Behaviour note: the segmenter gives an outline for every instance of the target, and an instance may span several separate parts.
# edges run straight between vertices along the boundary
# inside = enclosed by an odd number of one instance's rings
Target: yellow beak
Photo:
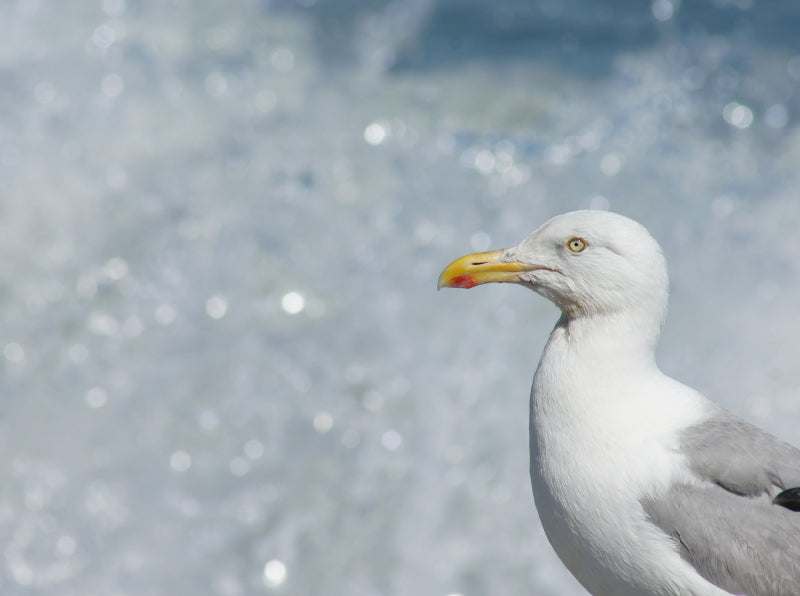
[[[454,261],[443,270],[438,281],[438,289],[443,287],[462,288],[471,288],[477,285],[492,282],[519,282],[519,272],[530,271],[541,267],[529,265],[516,261],[505,261],[501,260],[507,249],[500,250],[467,255]]]

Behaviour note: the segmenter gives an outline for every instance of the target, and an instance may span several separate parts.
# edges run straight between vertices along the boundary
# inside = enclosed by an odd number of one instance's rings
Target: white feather
[[[642,496],[662,494],[676,481],[693,482],[693,477],[678,450],[678,431],[708,418],[713,411],[710,402],[696,392],[663,375],[655,365],[654,350],[667,304],[667,272],[660,248],[643,227],[627,218],[606,212],[575,212],[553,219],[509,252],[506,258],[547,267],[526,273],[523,282],[558,305],[563,313],[546,346],[534,379],[531,397],[531,477],[536,506],[549,541],[567,567],[590,592],[595,595],[672,594],[711,595],[729,594],[704,579],[679,553],[673,540],[649,521],[640,503]],[[589,246],[577,254],[565,246],[572,237],[583,238]]]

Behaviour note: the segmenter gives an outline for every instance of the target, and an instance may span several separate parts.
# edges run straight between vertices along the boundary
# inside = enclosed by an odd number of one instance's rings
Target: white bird
[[[653,355],[667,309],[668,283],[666,264],[660,247],[643,226],[623,216],[603,211],[578,211],[555,217],[513,248],[461,257],[442,271],[438,287],[470,287],[489,282],[511,282],[527,286],[556,304],[562,313],[546,345],[533,380],[530,405],[530,468],[534,499],[546,536],[561,560],[586,589],[594,595],[800,595],[800,450],[727,412],[692,389],[661,373]]]

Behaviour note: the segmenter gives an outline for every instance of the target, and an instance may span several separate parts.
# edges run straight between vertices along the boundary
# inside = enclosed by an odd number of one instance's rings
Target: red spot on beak
[[[469,289],[479,284],[473,276],[465,274],[454,276],[454,278],[448,283],[448,287],[457,288],[465,288]]]

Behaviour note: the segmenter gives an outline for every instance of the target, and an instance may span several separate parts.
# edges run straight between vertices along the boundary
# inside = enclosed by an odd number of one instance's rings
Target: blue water
[[[0,451],[5,475],[0,490],[0,593],[11,595],[289,594],[297,596],[583,594],[552,553],[535,516],[527,475],[527,396],[532,373],[557,310],[520,287],[484,286],[468,292],[434,291],[440,268],[464,253],[512,245],[554,214],[578,208],[610,208],[643,222],[663,245],[670,264],[673,298],[658,358],[666,371],[776,434],[800,444],[800,357],[796,350],[800,280],[800,36],[800,5],[742,0],[629,2],[472,0],[167,2],[14,0],[0,4]]]

